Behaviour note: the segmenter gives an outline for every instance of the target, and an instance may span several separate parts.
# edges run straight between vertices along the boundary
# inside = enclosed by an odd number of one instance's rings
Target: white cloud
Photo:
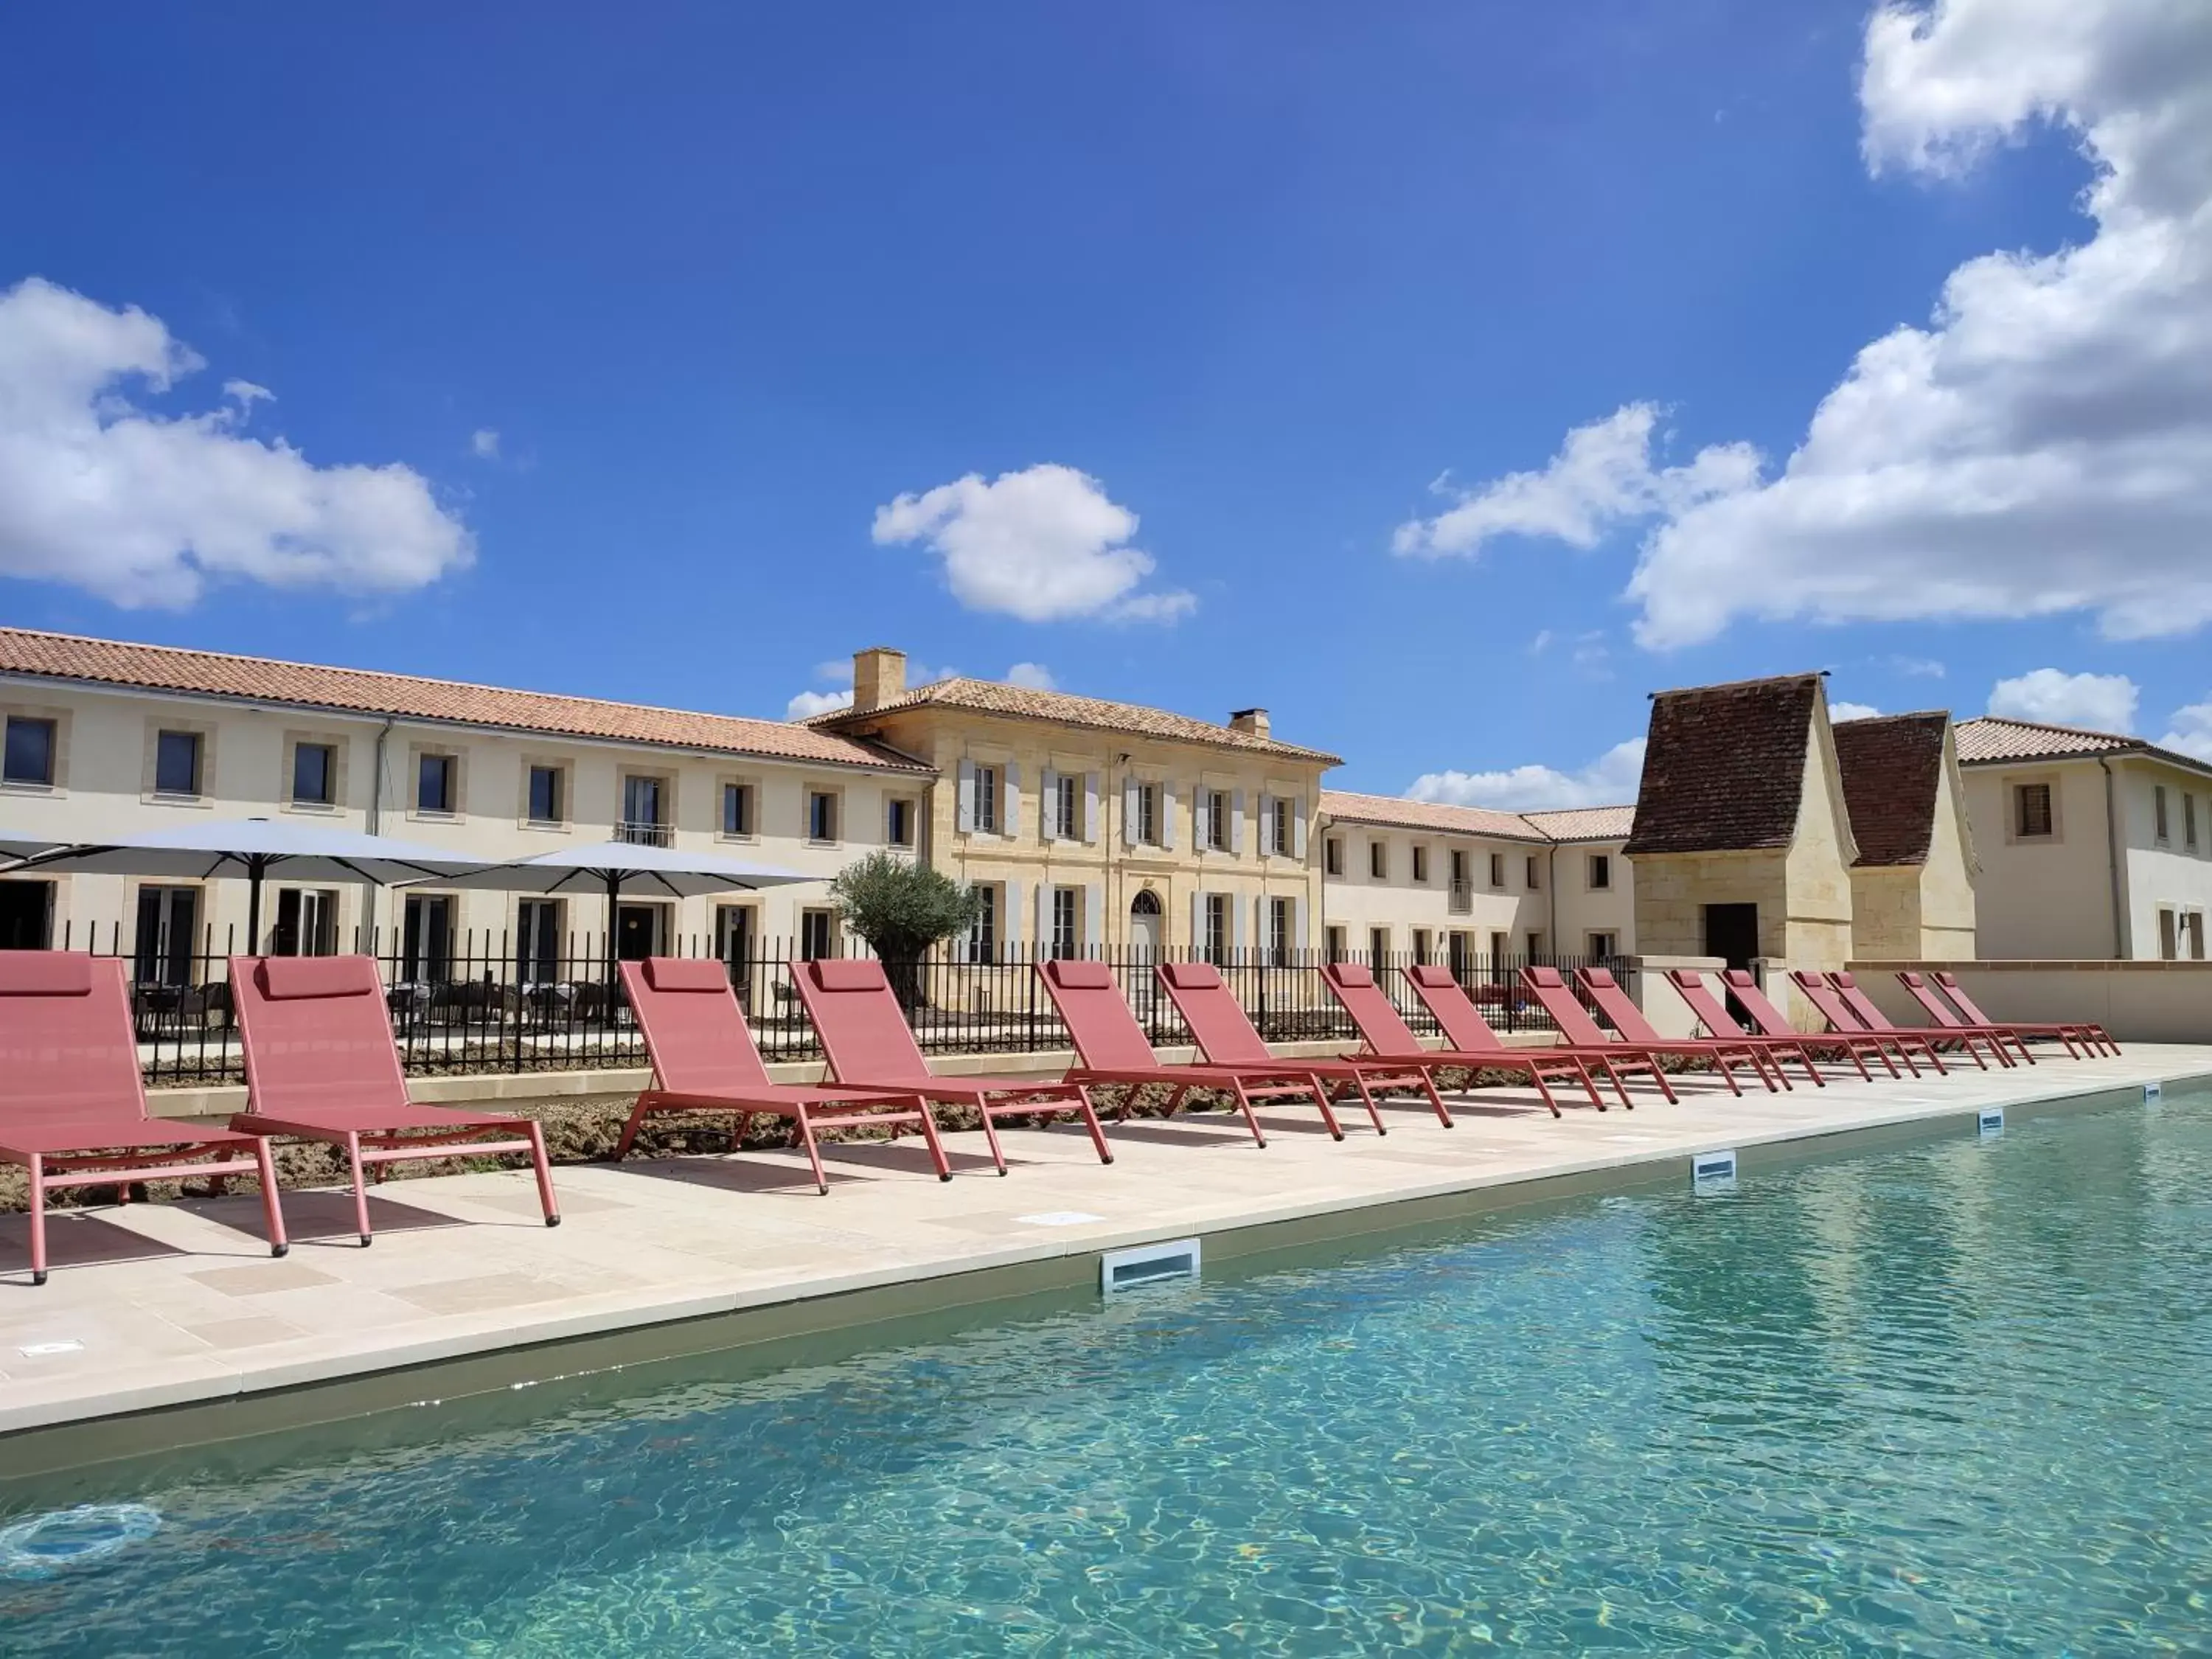
[[[1839,722],[1879,716],[1882,711],[1873,706],[1845,700],[1832,702],[1829,706],[1831,722]]]
[[[2018,677],[1996,681],[1988,703],[1988,714],[2021,720],[2123,733],[2131,732],[2139,699],[2138,686],[2125,675],[2069,674],[2052,668],[2040,668]]]
[[[1938,659],[1917,658],[1897,654],[1887,659],[1887,665],[1895,672],[1906,677],[1943,678],[1947,674],[1946,664]]]
[[[1156,567],[1151,555],[1127,544],[1138,528],[1138,515],[1109,500],[1097,480],[1065,465],[1044,464],[987,481],[974,473],[919,495],[903,494],[876,511],[872,534],[878,545],[925,544],[943,558],[948,583],[961,603],[972,610],[1004,612],[1033,623],[1087,617],[1118,621],[1173,621],[1196,608],[1195,597],[1182,591],[1138,591]]]
[[[1632,803],[1638,796],[1646,740],[1639,738],[1617,744],[1590,764],[1572,774],[1534,763],[1500,771],[1473,773],[1447,771],[1421,775],[1407,792],[1410,799],[1514,811]]]
[[[792,696],[787,706],[787,719],[795,720],[806,719],[850,707],[854,700],[854,691],[848,688],[836,691],[819,691],[804,690]]]
[[[255,383],[240,379],[231,379],[223,383],[222,392],[239,404],[238,413],[241,418],[249,414],[253,404],[258,401],[272,401],[276,398],[273,392]]]
[[[1056,690],[1056,683],[1049,670],[1044,665],[1024,661],[1012,664],[1006,672],[1006,679],[1008,684],[1026,689],[1042,690]]]
[[[802,690],[789,700],[786,708],[787,720],[800,720],[850,707],[854,699],[852,686],[854,670],[849,659],[817,664],[815,677],[841,689],[828,690]],[[1058,685],[1048,667],[1042,664],[1025,661],[1012,664],[1003,677],[1006,683],[1031,690],[1054,690]],[[912,659],[908,664],[907,684],[911,689],[958,676],[959,670],[952,666],[933,667]]]
[[[2159,740],[2160,745],[2212,763],[2212,699],[2178,708],[2170,718],[2169,729]]]
[[[499,459],[501,453],[501,434],[495,428],[483,428],[472,432],[470,441],[470,453],[477,459],[489,460]]]
[[[236,406],[175,417],[146,412],[128,401],[125,390],[135,384],[158,393],[205,365],[157,319],[134,307],[116,310],[33,277],[0,294],[0,574],[74,584],[122,606],[185,606],[212,581],[240,578],[281,587],[379,594],[416,589],[471,562],[474,540],[459,519],[439,506],[426,479],[404,465],[314,466],[283,440],[251,440],[234,429],[267,389],[237,380],[224,388]]]
[[[1644,443],[1648,407],[1635,404],[1573,434],[1553,468],[1477,489],[1438,520],[1400,530],[1401,550],[1468,550],[1503,530],[1550,535],[1577,547],[1632,515],[1655,520],[1626,592],[1642,607],[1637,637],[1655,648],[1697,643],[1744,617],[1833,621],[2027,617],[2087,611],[2112,638],[2182,634],[2212,620],[2212,33],[2202,0],[1891,0],[1869,20],[1860,94],[1868,166],[1948,177],[2040,123],[2069,134],[2094,170],[2083,204],[2095,228],[2086,242],[2046,253],[1991,252],[1952,271],[1926,326],[1901,326],[1867,345],[1814,412],[1802,441],[1777,471],[1724,483],[1741,446],[1705,451],[1686,469],[1655,467]],[[1723,487],[1682,499],[1687,474],[1710,458]]]

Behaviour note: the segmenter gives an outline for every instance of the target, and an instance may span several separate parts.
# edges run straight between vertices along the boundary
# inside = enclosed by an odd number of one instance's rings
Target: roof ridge
[[[2148,740],[2130,734],[2113,732],[2098,729],[1986,713],[1961,724],[1970,724],[1985,720],[2027,728],[2146,747],[2154,747]]]

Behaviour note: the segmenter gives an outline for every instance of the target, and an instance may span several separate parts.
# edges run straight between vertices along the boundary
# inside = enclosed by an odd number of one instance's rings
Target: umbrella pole
[[[249,906],[247,947],[246,955],[252,957],[260,955],[258,938],[260,908],[264,867],[258,859],[249,863]]]
[[[610,1007],[618,978],[618,948],[617,936],[618,895],[621,878],[619,872],[610,871],[607,876],[606,945],[606,979],[609,988]]]

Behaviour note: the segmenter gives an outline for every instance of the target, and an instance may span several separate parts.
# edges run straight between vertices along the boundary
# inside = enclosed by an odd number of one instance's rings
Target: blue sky
[[[1626,794],[1633,757],[1573,777],[1641,727],[1651,688],[1825,665],[1838,700],[1981,713],[1996,682],[2033,676],[2006,706],[2212,744],[2202,624],[2212,613],[2212,391],[2170,366],[2212,334],[2196,284],[2188,167],[2128,146],[2126,117],[2155,111],[2201,137],[2208,23],[2151,0],[1958,0],[1889,29],[1862,3],[1601,0],[1582,7],[536,7],[526,31],[492,9],[44,8],[0,18],[0,621],[767,715],[837,685],[819,666],[878,641],[970,674],[1043,673],[1066,689],[1214,714],[1264,702],[1281,734],[1346,754],[1339,786],[1530,804]]]

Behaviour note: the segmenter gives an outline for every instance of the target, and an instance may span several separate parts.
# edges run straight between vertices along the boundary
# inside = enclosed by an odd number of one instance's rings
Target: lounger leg
[[[1171,1094],[1164,1114],[1165,1117],[1171,1118],[1181,1107],[1190,1091],[1188,1085],[1175,1088]],[[1125,1121],[1139,1091],[1134,1086],[1125,1095],[1121,1116]]]
[[[1249,1095],[1241,1079],[1231,1079],[1230,1083],[1238,1106],[1245,1118],[1259,1147],[1265,1149],[1267,1142]]]
[[[33,1285],[42,1285],[47,1282],[48,1273],[45,1220],[46,1192],[41,1156],[32,1153],[28,1162],[29,1239]]]
[[[1367,1110],[1378,1137],[1387,1135],[1387,1127],[1379,1115],[1379,1108],[1372,1092],[1364,1077],[1355,1076],[1352,1081]]]
[[[1712,1057],[1714,1066],[1723,1078],[1734,1096],[1741,1097],[1742,1092],[1735,1077],[1733,1067],[1726,1056],[1717,1053]]]
[[[981,1125],[991,1155],[1000,1176],[1006,1176],[1009,1171],[996,1131],[988,1098],[981,1094],[975,1098]]]
[[[626,1158],[632,1148],[644,1121],[653,1109],[648,1103],[651,1096],[641,1094],[625,1123],[611,1160],[618,1163]]]
[[[1679,1095],[1674,1091],[1663,1067],[1655,1055],[1649,1062],[1650,1068],[1653,1079],[1662,1093],[1663,1097],[1672,1103],[1679,1103]]]
[[[270,1141],[264,1137],[257,1137],[255,1146],[255,1155],[258,1177],[261,1186],[266,1231],[274,1257],[283,1257],[289,1250],[283,1218],[277,1182]]]
[[[1573,1071],[1594,1108],[1601,1112],[1607,1109],[1603,1097],[1589,1072],[1586,1063],[1578,1059],[1572,1062]]]
[[[805,1106],[802,1103],[796,1108],[793,1115],[793,1138],[803,1144],[820,1194],[828,1195],[829,1187],[812,1126]]]
[[[1618,1070],[1609,1057],[1600,1056],[1598,1061],[1625,1109],[1633,1110],[1633,1102]]]
[[[1801,1044],[1793,1050],[1807,1074],[1816,1087],[1826,1088],[1825,1079],[1819,1071],[1808,1048]]]
[[[1905,1073],[1899,1071],[1896,1060],[1890,1053],[1890,1046],[1876,1039],[1874,1045],[1876,1055],[1887,1067],[1893,1079],[1901,1079]],[[1862,1047],[1855,1043],[1844,1044],[1846,1052],[1859,1059],[1862,1073],[1869,1076],[1863,1061]],[[1917,1077],[1917,1068],[1913,1067],[1912,1075]],[[1905,1058],[1907,1066],[1911,1064],[1908,1054]]]
[[[1425,1071],[1421,1074],[1423,1087],[1443,1126],[1448,1128],[1455,1127],[1455,1121],[1447,1109],[1435,1084],[1433,1073]]]
[[[1103,1127],[1086,1090],[1079,1087],[1079,1113],[1103,1164],[1111,1164],[1114,1161],[1113,1154],[1103,1133]]]
[[[1309,1075],[1309,1079],[1322,1119],[1334,1139],[1340,1142],[1345,1139],[1341,1127],[1334,1113],[1328,1088],[1319,1077]]]
[[[372,1232],[367,1203],[359,1133],[349,1131],[345,1141],[356,1211],[357,1231],[361,1245],[366,1249],[372,1243]]]
[[[940,1139],[931,1102],[923,1097],[915,1097],[914,1103],[919,1113],[919,1127],[940,1182],[951,1182],[952,1173]]]
[[[538,1189],[547,1228],[556,1227],[561,1222],[550,1174],[550,1159],[541,1123],[533,1120],[529,1122],[527,1130]]]
[[[1528,1068],[1531,1082],[1555,1119],[1563,1116],[1560,1109],[1550,1090],[1541,1067],[1532,1062]]]

